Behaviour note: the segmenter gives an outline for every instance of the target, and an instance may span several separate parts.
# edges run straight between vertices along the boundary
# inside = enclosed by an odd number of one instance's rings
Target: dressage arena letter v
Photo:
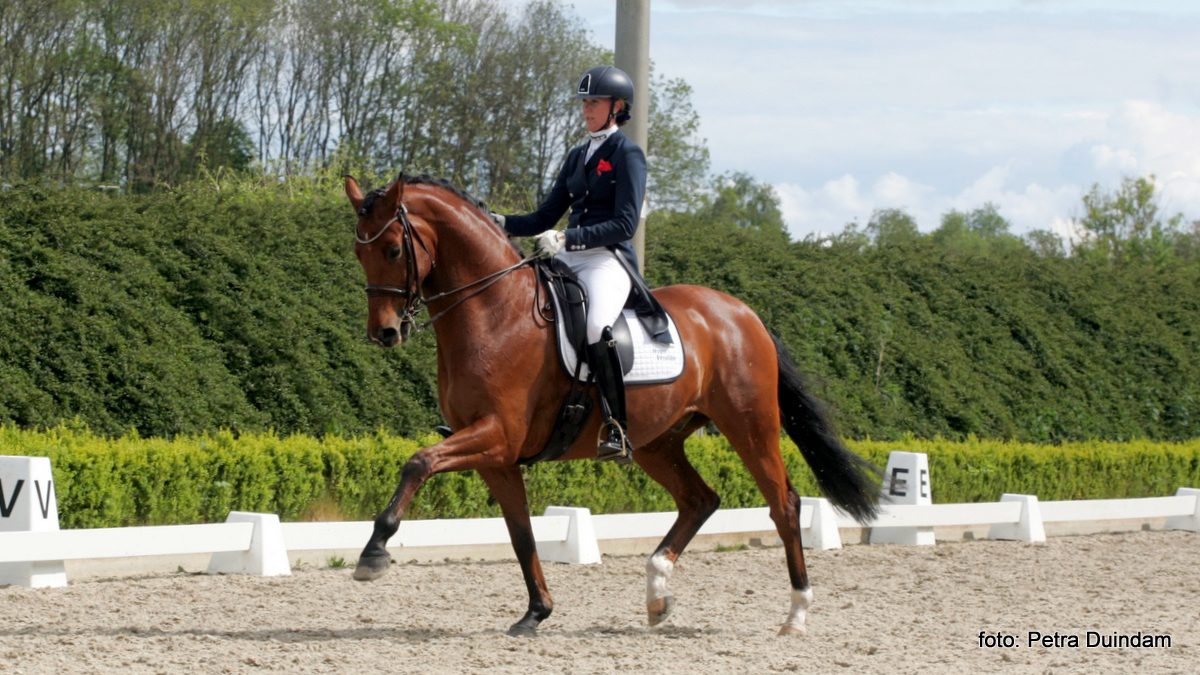
[[[25,479],[17,479],[13,488],[11,497],[6,498],[3,478],[0,478],[0,517],[7,518],[11,517],[25,484]],[[53,481],[48,481],[44,491],[40,481],[34,480],[34,485],[40,510],[44,519],[49,518],[49,509],[53,500],[54,492]]]

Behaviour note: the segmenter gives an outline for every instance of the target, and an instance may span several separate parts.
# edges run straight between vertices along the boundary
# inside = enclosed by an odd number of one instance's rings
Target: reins
[[[409,220],[407,208],[400,202],[394,217],[374,235],[368,238],[361,237],[356,229],[355,238],[359,244],[370,244],[377,240],[395,223],[400,223],[402,230],[402,245],[407,267],[407,288],[367,284],[364,290],[369,297],[397,295],[405,299],[405,306],[400,315],[401,323],[407,322],[413,325],[413,330],[419,332],[426,329],[439,319],[463,303],[480,294],[509,274],[537,259],[537,255],[528,256],[516,263],[456,288],[428,297],[421,295],[420,290],[419,269],[416,262],[414,241],[420,243],[422,249],[431,262],[430,273],[436,265],[435,260]],[[481,287],[433,315],[423,323],[417,324],[415,318],[422,308],[435,301],[452,296],[477,286]]]

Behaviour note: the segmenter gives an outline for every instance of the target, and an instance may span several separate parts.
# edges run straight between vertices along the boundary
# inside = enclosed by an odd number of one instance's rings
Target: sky
[[[789,232],[796,238],[837,234],[851,221],[864,226],[875,209],[901,208],[916,218],[922,232],[936,229],[947,210],[969,211],[993,202],[1017,234],[1047,228],[1069,239],[1082,212],[1081,197],[1095,184],[1112,191],[1124,177],[1156,176],[1162,211],[1200,220],[1200,2],[1071,0],[790,0],[651,0],[650,53],[656,73],[690,83],[714,172],[743,171],[775,187]],[[614,47],[615,0],[566,0],[601,47]]]

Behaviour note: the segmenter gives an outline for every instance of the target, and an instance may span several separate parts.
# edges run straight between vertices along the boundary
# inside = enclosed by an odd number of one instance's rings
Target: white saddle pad
[[[672,338],[672,344],[663,344],[654,340],[644,329],[634,310],[628,309],[623,311],[633,346],[634,358],[632,369],[623,376],[625,384],[663,383],[677,379],[682,372],[684,363],[683,347],[675,322],[668,314],[669,333]],[[556,325],[561,363],[570,375],[575,372],[577,356],[567,337],[563,322],[557,321]],[[585,380],[589,372],[586,362],[580,370],[580,380]],[[554,297],[555,306],[558,310],[558,298]],[[555,316],[562,316],[561,310]]]

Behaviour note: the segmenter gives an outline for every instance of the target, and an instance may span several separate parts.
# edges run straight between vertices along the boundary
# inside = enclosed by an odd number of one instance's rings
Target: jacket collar
[[[608,137],[600,147],[596,149],[592,156],[584,165],[584,169],[590,174],[590,170],[596,166],[600,159],[607,159],[612,156],[624,136],[618,128]]]

